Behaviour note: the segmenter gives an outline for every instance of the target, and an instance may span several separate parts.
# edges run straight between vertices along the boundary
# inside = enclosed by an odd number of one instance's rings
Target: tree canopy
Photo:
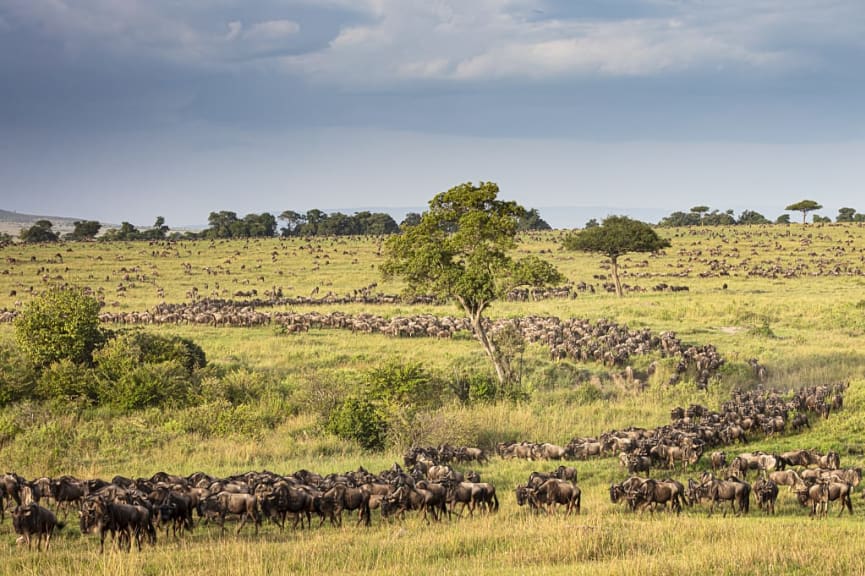
[[[493,365],[500,383],[504,384],[509,378],[509,365],[487,334],[482,322],[483,313],[489,305],[513,287],[526,284],[542,285],[559,283],[564,279],[551,264],[538,258],[514,261],[508,252],[513,249],[520,219],[527,212],[515,202],[498,200],[499,186],[491,181],[477,184],[467,183],[456,186],[434,197],[416,225],[405,227],[401,234],[389,238],[386,244],[386,260],[382,267],[384,277],[400,277],[406,281],[408,291],[414,293],[431,293],[457,302],[469,319],[473,330]]]
[[[618,271],[618,258],[626,253],[635,252],[654,252],[670,246],[670,242],[658,236],[656,232],[646,223],[623,216],[608,216],[600,226],[590,228],[566,236],[563,242],[564,247],[570,250],[603,254],[611,260],[611,271],[616,288],[616,292],[619,297],[623,296]]]
[[[30,228],[22,229],[20,233],[20,239],[26,243],[58,242],[59,236],[53,229],[53,224],[49,220],[41,219],[34,223]]]
[[[806,224],[806,216],[808,212],[818,210],[823,208],[823,206],[815,201],[806,199],[787,206],[785,210],[802,212],[803,218],[803,224]]]

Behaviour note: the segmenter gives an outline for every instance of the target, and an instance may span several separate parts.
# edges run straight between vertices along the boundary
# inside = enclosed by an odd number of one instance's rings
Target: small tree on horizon
[[[818,210],[823,208],[823,206],[815,201],[811,200],[802,200],[798,202],[787,206],[785,210],[802,212],[802,223],[806,224],[807,213],[813,211]]]
[[[710,208],[709,206],[701,205],[691,207],[690,211],[699,215],[700,221],[700,225],[703,226],[704,214],[709,212]]]
[[[654,252],[670,246],[669,240],[660,238],[651,226],[643,222],[623,216],[608,216],[599,227],[588,228],[565,237],[563,244],[566,249],[576,251],[600,253],[608,257],[611,262],[611,272],[615,285],[617,296],[622,298],[623,294],[618,271],[618,257],[630,252]]]

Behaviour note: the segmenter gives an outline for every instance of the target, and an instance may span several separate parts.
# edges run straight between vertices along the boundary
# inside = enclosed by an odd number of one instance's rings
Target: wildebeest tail
[[[499,508],[499,501],[495,492],[492,493],[493,507],[493,512],[497,512]]]
[[[55,525],[55,529],[58,530],[58,531],[63,529],[66,525],[66,523],[65,522],[58,521]]]

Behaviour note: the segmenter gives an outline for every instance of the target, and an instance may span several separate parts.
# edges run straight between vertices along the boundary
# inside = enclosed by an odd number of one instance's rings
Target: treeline
[[[770,224],[774,222],[759,212],[751,210],[744,210],[737,218],[732,209],[722,212],[716,209],[713,210],[706,206],[695,206],[687,212],[681,211],[674,212],[658,221],[658,225],[664,227],[743,225]],[[865,222],[865,214],[859,213],[854,208],[841,207],[834,222]],[[801,202],[787,207],[788,210],[803,211],[803,214],[823,207],[815,203],[803,207]],[[775,218],[774,224],[791,224],[791,214],[784,213]],[[830,217],[814,214],[811,219],[815,223],[828,223],[833,221]]]
[[[75,221],[73,231],[61,237],[49,220],[39,220],[32,226],[21,231],[19,238],[26,243],[40,243],[67,240],[133,241],[138,240],[239,238],[300,237],[320,236],[385,235],[399,233],[402,228],[414,225],[420,221],[421,214],[410,212],[399,225],[388,213],[361,211],[350,215],[339,212],[327,213],[318,209],[313,209],[303,213],[287,210],[276,217],[270,213],[250,213],[240,218],[236,212],[228,211],[211,212],[208,218],[208,227],[200,232],[171,232],[163,217],[159,216],[152,227],[140,229],[128,222],[122,222],[120,227],[108,229],[100,236],[102,226],[97,220]],[[520,216],[518,227],[521,231],[550,229],[549,224],[541,218],[537,209],[530,209]],[[12,242],[12,236],[1,235],[0,245]],[[279,221],[283,222],[283,227],[278,226]]]

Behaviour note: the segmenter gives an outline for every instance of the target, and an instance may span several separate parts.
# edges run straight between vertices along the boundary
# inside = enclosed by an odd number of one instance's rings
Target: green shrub
[[[93,352],[104,340],[105,335],[100,328],[98,315],[100,306],[98,301],[81,290],[68,288],[52,290],[31,301],[16,319],[14,324],[17,342],[36,366],[43,367],[66,358],[76,363],[87,364],[91,362]]]
[[[94,359],[99,371],[104,377],[119,378],[143,364],[158,364],[166,362],[174,362],[190,374],[207,365],[204,351],[191,340],[175,336],[165,336],[137,331],[121,333],[108,341],[103,348],[94,353]]]
[[[0,406],[31,398],[33,393],[37,376],[32,364],[27,361],[27,357],[17,348],[3,344],[0,348]]]
[[[115,380],[102,378],[99,383],[99,395],[100,403],[116,407],[122,410],[127,411],[153,406],[182,406],[188,404],[193,394],[194,383],[184,367],[175,361],[171,361],[158,364],[145,364],[135,367]]]
[[[44,369],[40,375],[36,388],[38,397],[49,400],[80,400],[86,403],[92,403],[99,400],[99,392],[96,378],[92,369],[86,366],[74,363],[71,359],[66,358],[53,363]]]
[[[353,440],[359,443],[363,448],[372,450],[384,449],[387,431],[387,425],[386,416],[382,413],[381,409],[368,399],[353,397],[349,397],[333,410],[327,423],[327,430],[340,438]]]

